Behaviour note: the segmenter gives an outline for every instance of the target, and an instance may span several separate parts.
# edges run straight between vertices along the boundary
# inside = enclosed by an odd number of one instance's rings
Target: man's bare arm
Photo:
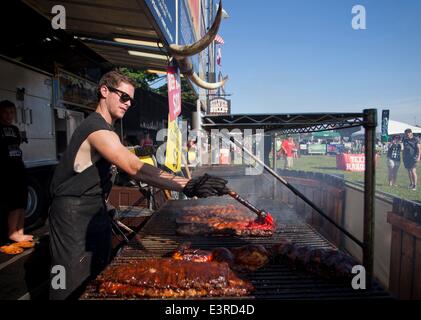
[[[132,153],[125,147],[121,143],[118,136],[114,132],[106,130],[101,130],[93,133],[88,137],[88,141],[103,157],[116,166],[127,173],[135,179],[140,180],[151,185],[159,188],[168,189],[181,192],[186,184],[189,180],[185,178],[175,176],[152,166],[142,162]]]

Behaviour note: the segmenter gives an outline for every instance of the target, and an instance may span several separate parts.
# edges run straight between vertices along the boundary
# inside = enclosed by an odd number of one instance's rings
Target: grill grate
[[[272,201],[271,213],[277,223],[277,229],[272,237],[198,236],[191,237],[176,235],[175,215],[184,209],[199,205],[214,204],[208,198],[199,200],[177,201],[170,201],[154,214],[145,226],[130,242],[113,261],[113,265],[119,264],[138,259],[170,256],[175,248],[182,242],[191,242],[193,247],[208,250],[217,247],[234,247],[252,243],[270,247],[281,239],[287,239],[294,243],[319,248],[336,248],[309,225],[300,220],[289,207],[279,205],[275,208]],[[389,298],[388,294],[375,282],[370,290],[353,290],[350,283],[337,282],[329,281],[315,275],[291,269],[286,265],[278,262],[272,262],[255,272],[243,276],[252,282],[255,288],[253,295],[245,298],[256,299],[350,299],[373,298]],[[95,287],[91,284],[83,294],[82,299],[105,299],[96,294]],[[224,198],[226,203],[234,203]],[[111,300],[115,297],[104,297]]]

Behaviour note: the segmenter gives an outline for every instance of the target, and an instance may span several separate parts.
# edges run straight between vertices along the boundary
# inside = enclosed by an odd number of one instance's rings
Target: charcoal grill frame
[[[192,247],[207,250],[217,247],[235,247],[250,243],[263,245],[269,247],[283,239],[287,239],[297,244],[318,248],[337,248],[311,226],[303,222],[295,223],[288,222],[282,223],[283,212],[273,212],[274,217],[278,222],[278,227],[272,237],[209,236],[184,236],[176,234],[176,215],[182,210],[193,206],[229,203],[235,206],[241,206],[232,199],[226,197],[214,199],[184,200],[175,200],[169,201],[154,214],[146,224],[112,262],[111,265],[123,264],[135,260],[156,257],[168,257],[179,244],[185,242],[192,242]],[[200,298],[204,299],[257,299],[261,300],[272,299],[345,299],[380,298],[391,298],[377,282],[373,282],[373,286],[367,290],[358,292],[351,288],[351,283],[327,281],[318,276],[304,272],[290,269],[285,263],[278,261],[272,261],[271,263],[259,270],[245,275],[253,284],[256,290],[250,296],[242,297]],[[94,282],[87,287],[81,299],[120,299],[114,296],[101,296],[96,292]],[[287,205],[284,210],[288,210]]]

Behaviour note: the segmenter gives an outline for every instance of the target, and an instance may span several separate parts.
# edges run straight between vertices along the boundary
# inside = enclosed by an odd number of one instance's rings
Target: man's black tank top
[[[109,192],[112,186],[110,169],[111,165],[106,159],[102,158],[92,165],[80,173],[74,172],[74,162],[78,151],[81,145],[91,133],[100,130],[108,130],[113,131],[113,127],[105,121],[105,120],[98,112],[92,112],[81,124],[74,132],[68,147],[64,153],[63,156],[55,170],[51,185],[51,193],[53,197],[68,196],[80,197],[83,196],[103,196]]]

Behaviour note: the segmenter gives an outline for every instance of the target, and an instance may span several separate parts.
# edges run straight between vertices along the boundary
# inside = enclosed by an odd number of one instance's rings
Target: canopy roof
[[[115,66],[120,66],[136,68],[148,68],[165,71],[168,64],[166,48],[162,45],[165,37],[160,33],[160,29],[154,25],[154,20],[149,11],[145,1],[127,0],[78,1],[70,0],[60,0],[56,1],[44,0],[24,0],[24,2],[50,21],[56,15],[51,12],[54,5],[62,5],[66,10],[66,32],[80,41]]]
[[[389,120],[388,127],[388,135],[394,135],[403,134],[406,129],[411,129],[413,133],[420,133],[421,135],[421,128],[419,127],[413,126],[406,123],[393,120]],[[356,137],[365,135],[364,134],[364,130],[362,127],[360,130],[352,134],[351,136],[355,138]],[[380,134],[381,128],[382,127],[378,126],[376,130]]]
[[[403,134],[406,129],[411,129],[413,133],[421,133],[421,128],[419,127],[413,126],[406,123],[396,121],[392,120],[389,120],[388,130],[388,134],[390,135]]]

